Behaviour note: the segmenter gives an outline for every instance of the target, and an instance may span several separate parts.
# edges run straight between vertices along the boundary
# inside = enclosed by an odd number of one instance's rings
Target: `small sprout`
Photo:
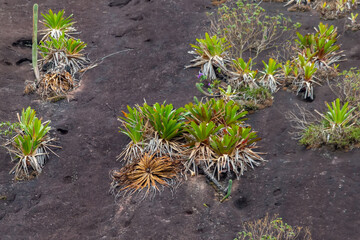
[[[354,13],[351,13],[351,17],[347,18],[350,20],[351,20],[351,24],[354,24],[352,25],[356,24],[356,18],[358,17],[358,13],[354,15]]]

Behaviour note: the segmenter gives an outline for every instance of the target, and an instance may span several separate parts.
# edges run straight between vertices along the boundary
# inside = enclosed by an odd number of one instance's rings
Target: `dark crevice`
[[[30,39],[22,39],[24,38],[20,39],[12,43],[12,46],[16,47],[27,48],[31,48],[32,46],[32,40]]]
[[[61,135],[65,135],[69,132],[68,131],[67,129],[60,128],[55,129],[57,130],[57,133],[58,131]]]
[[[1,63],[2,65],[9,66],[14,65],[12,63],[6,60],[2,60]]]
[[[16,65],[20,65],[24,63],[25,62],[33,63],[32,62],[29,58],[22,58],[16,62]]]
[[[116,0],[118,1],[113,1],[109,3],[109,6],[112,7],[119,7],[121,8],[125,6],[131,2],[131,0]]]

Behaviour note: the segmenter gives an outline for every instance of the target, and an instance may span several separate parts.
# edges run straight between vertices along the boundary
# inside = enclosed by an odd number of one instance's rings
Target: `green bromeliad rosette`
[[[177,140],[182,136],[184,122],[182,120],[182,115],[183,109],[174,109],[172,104],[163,104],[155,103],[152,107],[145,102],[144,105],[133,108],[128,106],[129,113],[123,112],[124,117],[119,117],[119,120],[122,124],[121,132],[130,137],[131,141],[118,157],[118,159],[122,159],[126,162],[132,162],[141,157],[146,152],[152,154],[156,153],[160,156],[164,155],[175,156],[181,151],[181,145]]]
[[[186,68],[195,67],[201,67],[202,73],[207,76],[208,76],[210,80],[214,80],[217,78],[216,73],[217,68],[219,68],[223,71],[227,72],[226,64],[229,60],[227,55],[227,51],[230,47],[229,43],[227,42],[225,38],[220,38],[215,35],[214,34],[211,38],[207,32],[205,35],[205,39],[196,39],[198,45],[190,44],[193,50],[188,53],[195,55],[195,59],[192,60],[193,64],[186,66]]]
[[[16,135],[10,138],[4,145],[7,149],[12,157],[12,161],[16,163],[14,167],[10,172],[15,174],[15,180],[19,180],[28,179],[32,176],[40,174],[47,158],[51,150],[50,147],[56,147],[56,146],[49,144],[56,139],[49,137],[50,121],[42,122],[42,120],[37,118],[35,110],[34,110],[29,107],[25,110],[23,109],[21,116],[18,113],[18,118],[19,122],[14,129]]]
[[[83,72],[90,66],[90,62],[84,52],[87,45],[82,41],[73,36],[78,33],[74,27],[75,22],[73,20],[72,15],[65,17],[65,11],[62,10],[57,13],[55,13],[50,9],[48,13],[42,14],[43,18],[41,22],[44,28],[39,31],[43,36],[33,55],[33,56],[37,56],[37,50],[41,57],[34,68],[40,70],[37,77],[38,79],[35,83],[31,83],[27,85],[25,92],[30,93],[36,91],[43,99],[55,101],[62,98],[66,97],[67,93],[79,85],[79,73]],[[37,25],[37,15],[34,13],[34,29]]]
[[[68,67],[69,73],[73,74],[78,72],[86,66],[87,60],[85,56],[82,52],[87,45],[79,39],[76,40],[71,38],[67,40],[64,34],[63,34],[58,37],[60,38],[54,38],[50,35],[48,40],[41,42],[38,48],[42,57],[42,65],[49,64],[51,65],[51,71],[65,67],[63,66]]]
[[[72,14],[66,18],[64,16],[64,10],[62,10],[57,13],[52,13],[54,12],[50,9],[48,13],[42,14],[44,13],[40,14],[42,15],[44,19],[42,22],[46,28],[47,29],[45,29],[41,31],[44,35],[41,41],[42,42],[49,40],[50,37],[57,39],[59,39],[61,35],[65,34],[67,38],[71,38],[71,34],[75,33],[77,31],[76,30],[73,26],[75,23],[72,18]]]
[[[273,93],[277,91],[278,90],[278,86],[279,84],[277,79],[278,73],[278,69],[281,68],[281,64],[277,63],[275,59],[270,58],[268,62],[269,63],[262,61],[264,65],[264,70],[261,72],[263,75],[260,79],[259,83],[266,88],[270,90],[271,93]]]

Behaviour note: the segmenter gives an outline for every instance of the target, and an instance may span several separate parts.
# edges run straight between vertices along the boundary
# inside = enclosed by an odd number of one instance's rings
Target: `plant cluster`
[[[341,56],[340,46],[336,44],[338,36],[337,33],[337,29],[332,25],[330,26],[320,23],[317,29],[315,34],[309,34],[303,35],[297,32],[296,46],[295,50],[297,55],[293,57],[291,61],[289,60],[284,64],[282,64],[282,76],[286,82],[288,82],[297,88],[297,93],[304,92],[304,98],[308,98],[313,99],[314,96],[313,91],[313,84],[319,84],[320,79],[316,76],[324,76],[328,77],[337,74],[338,65],[334,64],[341,60],[342,54]]]
[[[272,98],[271,94],[275,92],[279,89],[282,63],[270,57],[267,62],[263,61],[264,66],[263,69],[253,69],[253,61],[264,51],[274,47],[275,42],[282,38],[284,34],[295,30],[301,25],[297,23],[292,25],[291,20],[286,18],[281,15],[271,16],[266,15],[265,10],[255,3],[247,3],[240,0],[235,3],[223,4],[219,9],[217,15],[210,15],[211,23],[210,36],[207,32],[204,39],[197,39],[198,45],[190,44],[193,49],[190,53],[195,54],[194,64],[186,67],[201,67],[199,78],[201,82],[197,83],[197,87],[201,92],[210,97],[219,97],[227,101],[235,101],[244,106],[249,110],[255,110],[268,106],[272,104]],[[247,61],[244,59],[245,55],[252,56]],[[207,90],[204,87],[207,82]]]
[[[244,118],[248,112],[240,111],[240,107],[234,102],[230,101],[226,103],[223,99],[218,100],[212,99],[204,103],[198,101],[196,104],[190,103],[185,106],[186,111],[184,116],[187,120],[187,144],[188,148],[184,152],[189,159],[185,164],[185,170],[195,174],[199,166],[204,166],[206,170],[212,171],[214,176],[216,172],[219,180],[221,172],[228,172],[233,171],[236,175],[238,179],[247,168],[247,166],[253,167],[258,165],[265,160],[251,149],[255,148],[255,143],[260,140],[255,132],[248,126],[244,126]]]
[[[350,23],[346,25],[346,29],[349,29],[353,31],[357,31],[360,30],[360,25],[357,21],[358,13],[354,14],[355,13],[351,13],[350,17],[348,17],[348,20],[350,20]]]
[[[48,13],[42,15],[44,19],[42,23],[46,27],[41,32],[43,36],[37,48],[38,48],[41,58],[38,63],[41,70],[41,74],[40,78],[32,89],[30,87],[25,91],[29,92],[36,89],[39,94],[45,99],[56,99],[60,97],[64,97],[68,91],[72,90],[76,85],[76,77],[78,73],[83,71],[89,65],[89,61],[83,51],[87,45],[79,39],[74,38],[73,36],[76,32],[74,26],[75,22],[73,21],[72,16],[64,17],[64,9],[54,14],[50,8]]]
[[[296,90],[298,94],[302,91],[305,99],[314,99],[314,93],[313,84],[321,84],[318,76],[323,77],[328,77],[337,74],[337,67],[336,63],[340,61],[343,56],[337,41],[338,37],[337,28],[320,23],[315,33],[303,35],[297,32],[297,39],[295,39],[295,55],[284,63],[282,63],[273,58],[269,58],[268,62],[263,61],[263,70],[253,69],[253,59],[250,57],[247,62],[241,57],[244,51],[236,51],[239,57],[231,59],[226,51],[230,43],[231,48],[237,48],[242,45],[236,42],[226,35],[233,30],[240,31],[240,33],[236,32],[236,36],[244,35],[249,36],[245,29],[236,25],[226,25],[230,30],[223,26],[222,29],[226,29],[225,33],[219,32],[222,40],[215,43],[206,39],[218,39],[217,34],[210,38],[207,32],[205,39],[197,39],[198,43],[206,41],[206,45],[191,45],[197,52],[198,56],[196,59],[198,64],[190,67],[198,66],[202,66],[202,75],[201,80],[208,79],[209,83],[208,93],[203,89],[204,85],[202,82],[197,84],[197,88],[208,96],[213,97],[220,97],[224,99],[229,99],[247,105],[252,105],[250,100],[260,100],[261,103],[272,102],[266,100],[271,99],[271,94],[277,91],[280,85],[292,85]],[[206,47],[208,53],[215,52],[214,49],[221,49],[222,62],[220,68],[220,64],[214,64],[209,58],[204,56],[199,50],[202,47]],[[224,18],[232,18],[232,11],[237,8],[229,8],[226,4],[220,8],[220,16],[218,22],[224,21]],[[258,88],[266,89],[270,94],[265,94],[261,96],[270,98],[251,99],[251,95],[247,94],[248,90],[258,91]],[[243,11],[246,9],[256,8],[256,12],[264,12],[261,10],[251,4],[244,5],[241,1],[236,4]],[[250,20],[238,21],[240,25],[248,21],[252,21],[250,17]],[[208,70],[210,65],[214,67],[211,71]],[[214,68],[218,68],[219,73],[217,74]],[[265,42],[272,40],[267,37]],[[207,74],[211,74],[210,78]]]
[[[311,148],[315,148],[327,145],[337,148],[346,148],[359,146],[360,140],[360,123],[358,119],[358,114],[355,107],[350,107],[348,101],[341,105],[339,97],[335,101],[330,104],[326,103],[328,111],[325,113],[321,113],[315,110],[319,117],[314,116],[313,114],[307,111],[300,111],[300,117],[292,113],[289,115],[289,119],[294,123],[294,127],[299,131],[297,133],[300,143]],[[312,117],[312,120],[307,120]]]
[[[0,136],[2,136],[7,137],[12,136],[15,131],[19,126],[19,124],[17,123],[12,123],[8,121],[6,122],[0,122]]]
[[[321,14],[324,19],[335,19],[345,17],[349,13],[357,8],[357,1],[355,0],[340,0],[330,1],[322,0],[324,1],[319,1],[314,4],[314,8]]]
[[[128,136],[132,140],[117,158],[125,161],[125,165],[121,170],[111,172],[111,176],[113,180],[111,190],[116,196],[121,196],[127,193],[131,195],[135,193],[142,194],[146,188],[145,197],[150,193],[155,195],[157,191],[162,191],[164,186],[172,187],[176,181],[178,173],[180,172],[179,156],[182,151],[182,144],[179,140],[181,139],[184,128],[184,123],[182,119],[183,108],[175,109],[172,104],[162,104],[156,103],[151,106],[144,102],[143,106],[137,106],[133,108],[127,105],[128,113],[123,112],[124,117],[118,118],[121,123],[120,132]]]
[[[243,224],[243,231],[239,232],[237,237],[233,240],[263,240],[267,239],[272,240],[293,240],[297,239],[310,240],[312,239],[310,231],[306,228],[298,227],[293,227],[284,222],[282,218],[280,218],[276,215],[271,217],[267,214],[263,219],[256,220],[251,222],[247,222]]]
[[[256,147],[256,142],[260,140],[250,126],[245,126],[244,122],[247,112],[241,109],[235,102],[211,99],[206,102],[200,102],[195,97],[195,103],[189,103],[183,108],[174,109],[171,104],[162,104],[156,103],[151,106],[146,103],[142,106],[128,107],[128,113],[123,112],[124,117],[119,117],[121,124],[120,132],[128,136],[132,140],[118,157],[127,163],[125,167],[112,173],[113,183],[113,193],[117,189],[119,194],[128,190],[130,194],[146,189],[146,193],[160,191],[159,185],[173,186],[173,184],[165,184],[173,181],[175,177],[180,171],[180,161],[186,172],[197,175],[199,167],[205,172],[210,172],[220,180],[221,173],[234,172],[239,179],[248,166],[252,167],[257,166],[265,160],[252,150]],[[156,179],[150,180],[145,184],[144,180],[149,178],[149,171],[154,173],[164,168],[169,170],[166,174],[158,173]],[[135,175],[137,177],[129,177]]]
[[[15,180],[28,179],[32,175],[40,174],[48,156],[48,151],[52,150],[48,147],[55,147],[49,143],[55,139],[49,137],[48,133],[50,129],[49,121],[43,122],[37,118],[35,110],[34,110],[29,107],[25,110],[23,109],[21,116],[18,114],[19,123],[13,124],[6,124],[11,129],[7,133],[12,134],[9,140],[4,145],[4,146],[14,158],[12,156],[12,161],[16,162],[16,164],[10,172],[15,174]]]
[[[200,83],[196,84],[197,88],[205,95],[211,97],[219,97],[227,101],[234,101],[243,103],[251,109],[256,107],[257,103],[262,104],[272,98],[270,94],[278,90],[277,85],[278,85],[277,78],[281,64],[277,63],[277,61],[271,58],[269,59],[269,63],[264,62],[264,70],[262,71],[252,69],[253,65],[251,58],[247,62],[242,58],[237,58],[236,60],[222,59],[221,67],[217,62],[215,65],[213,61],[203,57],[200,55],[196,59],[199,63],[187,67],[192,67],[201,66],[201,70],[199,75]],[[204,90],[204,85],[208,81],[208,88]],[[214,49],[215,46],[208,45],[208,49]],[[258,95],[259,91],[265,94]],[[200,47],[192,45],[196,49]],[[206,32],[206,37],[210,36]],[[203,59],[201,63],[199,59]],[[201,38],[196,40],[201,41]],[[207,74],[206,73],[210,74],[210,78]]]
[[[162,104],[156,103],[152,106],[151,106],[144,102],[143,106],[137,106],[133,108],[128,106],[128,113],[123,112],[124,117],[119,117],[119,121],[123,124],[119,131],[130,137],[131,141],[124,150],[118,157],[118,159],[122,159],[127,162],[130,163],[140,158],[145,152],[149,152],[151,154],[158,153],[160,156],[169,154],[171,156],[175,156],[181,152],[181,144],[176,141],[183,132],[183,125],[182,116],[183,108],[175,109],[172,104]]]

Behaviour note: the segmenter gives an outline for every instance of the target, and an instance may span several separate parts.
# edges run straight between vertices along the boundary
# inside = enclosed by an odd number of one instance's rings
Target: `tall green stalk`
[[[33,6],[33,30],[32,49],[32,61],[34,72],[36,78],[36,82],[38,82],[40,80],[39,71],[37,63],[38,59],[37,46],[37,41],[38,25],[37,27],[38,19],[38,4],[35,3]]]

